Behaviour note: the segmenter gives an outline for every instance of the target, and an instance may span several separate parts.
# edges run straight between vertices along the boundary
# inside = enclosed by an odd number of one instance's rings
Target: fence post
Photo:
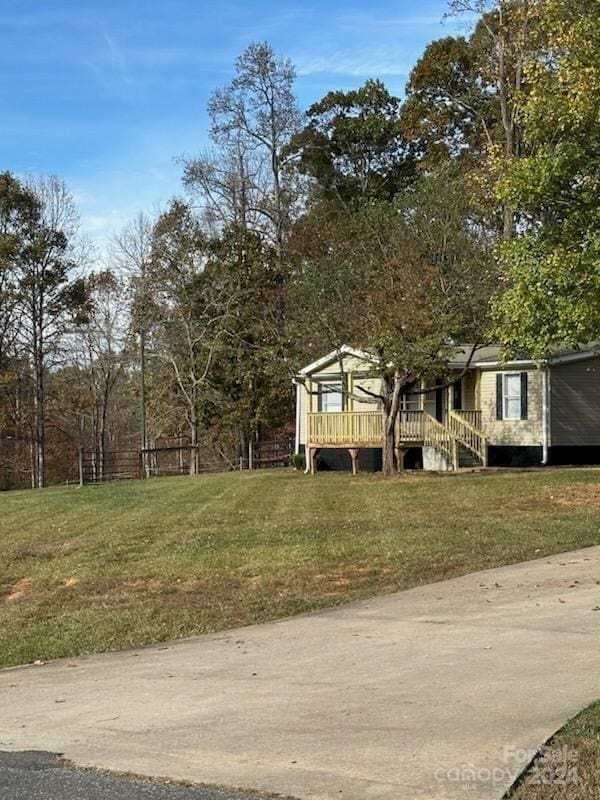
[[[82,487],[84,486],[84,463],[83,450],[83,446],[80,445],[78,449],[78,464],[79,482],[79,486]]]

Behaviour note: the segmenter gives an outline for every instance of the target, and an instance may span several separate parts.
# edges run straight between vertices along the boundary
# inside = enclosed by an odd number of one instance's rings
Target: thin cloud
[[[327,56],[301,57],[294,59],[299,77],[322,74],[351,76],[356,77],[383,76],[407,76],[410,71],[410,67],[398,59],[397,55],[391,54],[379,54],[372,52],[366,52],[361,54],[341,52],[339,51]]]
[[[128,86],[133,86],[135,82],[130,73],[126,59],[122,50],[117,44],[115,39],[104,31],[103,38],[108,47],[112,66],[119,76],[122,82]]]

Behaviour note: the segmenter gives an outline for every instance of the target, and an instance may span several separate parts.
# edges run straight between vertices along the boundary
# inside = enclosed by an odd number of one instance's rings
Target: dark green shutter
[[[496,376],[496,420],[503,420],[503,376],[500,372]]]
[[[521,372],[521,420],[527,420],[528,416],[528,372]]]

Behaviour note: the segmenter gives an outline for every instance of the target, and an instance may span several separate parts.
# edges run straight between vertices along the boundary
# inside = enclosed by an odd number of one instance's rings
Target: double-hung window
[[[504,405],[503,418],[507,420],[516,420],[521,419],[521,373],[503,374],[503,401]]]
[[[498,420],[522,420],[527,419],[528,410],[527,405],[528,376],[526,371],[518,373],[501,373],[497,374],[497,416]]]
[[[343,390],[341,381],[332,381],[330,382],[321,382],[319,386],[319,411],[326,412],[341,412],[343,409]]]

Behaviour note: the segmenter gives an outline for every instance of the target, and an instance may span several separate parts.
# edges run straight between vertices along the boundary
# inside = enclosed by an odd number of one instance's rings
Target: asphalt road
[[[99,772],[82,770],[71,767],[55,754],[37,751],[15,752],[0,751],[0,799],[5,800],[265,800],[257,796],[210,788],[196,788],[174,785]]]

